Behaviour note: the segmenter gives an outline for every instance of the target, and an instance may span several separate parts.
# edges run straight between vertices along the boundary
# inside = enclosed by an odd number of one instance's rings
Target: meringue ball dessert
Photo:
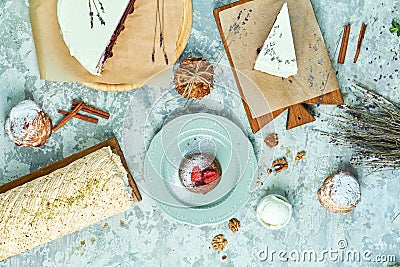
[[[333,175],[332,175],[325,179],[322,186],[318,191],[318,196],[320,204],[328,210],[334,213],[346,213],[352,211],[356,207],[360,200],[361,196],[360,187],[358,182],[354,176],[348,172],[342,171],[338,173]]]
[[[192,192],[200,194],[206,194],[213,189],[218,185],[221,179],[222,172],[221,167],[217,159],[213,156],[209,154],[205,153],[191,153],[193,154],[186,155],[181,162],[179,169],[179,177],[181,182],[185,188]]]
[[[260,223],[264,226],[269,229],[279,229],[283,227],[288,224],[292,215],[292,207],[288,200],[282,196],[275,194],[271,194],[263,198],[259,203],[257,209],[257,216]]]
[[[31,147],[38,147],[44,145],[49,137],[51,136],[52,130],[52,122],[50,118],[42,109],[42,108],[33,101],[29,100],[24,100],[12,108],[5,123],[5,131],[13,142],[18,146]]]

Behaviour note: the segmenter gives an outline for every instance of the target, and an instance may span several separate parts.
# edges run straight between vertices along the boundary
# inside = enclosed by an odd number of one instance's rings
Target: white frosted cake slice
[[[273,75],[285,78],[297,74],[298,69],[291,27],[287,3],[285,3],[277,17],[275,22],[259,54],[255,62],[254,69]]]
[[[128,174],[119,156],[113,153],[110,147],[104,147],[90,154],[71,163],[65,167],[56,170],[47,175],[40,177],[0,194],[0,261],[51,241],[91,225],[104,219],[130,209],[134,201],[132,188],[129,183]]]
[[[57,7],[57,15],[61,33],[65,43],[69,49],[71,56],[75,57],[79,63],[93,75],[100,75],[104,64],[107,59],[112,56],[112,49],[118,36],[123,29],[126,18],[129,14],[133,12],[134,0],[58,0]]]

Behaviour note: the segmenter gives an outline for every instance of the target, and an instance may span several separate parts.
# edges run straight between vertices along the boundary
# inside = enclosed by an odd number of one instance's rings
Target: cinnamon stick
[[[79,114],[75,114],[74,117],[75,118],[85,121],[94,123],[98,123],[98,119],[96,118],[91,117]],[[58,110],[58,113],[65,115],[68,115],[69,113],[69,112],[62,110]]]
[[[338,60],[337,62],[340,64],[344,64],[346,55],[349,38],[350,32],[350,25],[345,25],[344,27],[344,31],[343,35],[340,49],[339,53]]]
[[[354,59],[354,61],[352,62],[356,63],[358,59],[360,52],[362,44],[362,42],[364,38],[366,30],[367,25],[363,23],[361,27],[358,39],[358,41],[356,53]]]
[[[66,116],[54,127],[53,126],[53,130],[54,132],[61,128],[64,125],[78,113],[82,108],[82,107],[84,104],[83,102],[79,102],[75,108]]]
[[[85,112],[92,114],[96,116],[98,116],[105,119],[109,119],[110,115],[109,113],[99,109],[97,109],[91,106],[84,104],[82,108],[82,111]],[[72,108],[75,108],[79,102],[73,101],[72,102]]]

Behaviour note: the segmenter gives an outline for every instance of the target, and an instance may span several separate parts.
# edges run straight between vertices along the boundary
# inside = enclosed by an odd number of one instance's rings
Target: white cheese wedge
[[[297,74],[298,70],[296,57],[290,21],[287,3],[285,3],[277,17],[275,22],[259,54],[255,62],[254,69],[273,75],[285,78]]]
[[[120,22],[122,17],[131,0],[114,0],[110,1],[98,0],[58,0],[57,7],[57,16],[62,36],[70,52],[71,56],[75,57],[83,67],[85,67],[92,75],[100,75],[103,66],[105,55],[105,51],[108,46],[115,31]]]

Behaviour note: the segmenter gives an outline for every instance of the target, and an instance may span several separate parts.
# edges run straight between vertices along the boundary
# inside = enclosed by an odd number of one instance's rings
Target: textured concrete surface
[[[0,266],[248,266],[388,266],[389,263],[375,261],[358,263],[341,260],[342,253],[357,251],[373,260],[377,260],[376,256],[395,255],[400,262],[400,218],[393,220],[400,211],[398,171],[373,172],[360,168],[355,169],[348,165],[353,151],[332,145],[327,138],[319,135],[315,130],[326,127],[320,120],[337,111],[335,107],[321,106],[313,110],[318,116],[317,122],[289,131],[285,130],[286,113],[279,117],[274,125],[275,129],[268,129],[252,138],[256,146],[263,145],[260,141],[267,132],[275,131],[279,134],[280,143],[275,152],[276,157],[288,157],[289,169],[276,175],[266,177],[264,185],[254,193],[249,203],[236,216],[243,224],[237,233],[230,232],[226,223],[201,228],[184,225],[165,216],[150,197],[144,194],[143,201],[129,211],[88,228],[2,262]],[[29,20],[29,2],[25,0],[1,0],[0,5],[0,122],[2,126],[11,107],[24,99],[32,99],[39,103],[55,121],[60,119],[56,109],[68,107],[71,99],[80,99],[109,111],[112,115],[110,121],[100,120],[98,126],[75,120],[69,123],[53,136],[43,148],[29,149],[16,147],[8,138],[0,126],[0,184],[5,183],[113,136],[121,141],[125,114],[132,102],[139,105],[132,109],[141,112],[146,102],[151,104],[161,93],[158,88],[146,87],[127,93],[107,93],[95,91],[76,83],[59,83],[40,81]],[[397,102],[400,98],[398,64],[400,39],[388,31],[392,18],[399,17],[400,2],[394,0],[380,1],[359,0],[349,1],[342,0],[332,1],[312,0],[335,69],[345,97],[354,78],[368,85]],[[194,22],[191,37],[183,56],[201,56],[212,61],[226,63],[227,61],[212,14],[213,9],[233,1],[222,0],[206,1],[194,0]],[[343,215],[329,213],[319,205],[316,193],[324,178],[340,169],[349,169],[357,174],[361,185],[362,201],[353,212]],[[255,212],[257,202],[266,194],[271,192],[284,194],[294,206],[292,221],[285,228],[275,231],[266,230],[256,221]],[[325,254],[325,262],[282,262],[275,256],[262,261],[265,254],[259,254],[263,250],[285,250],[295,258],[296,251],[313,250],[320,256],[329,248],[340,253]],[[351,23],[352,27],[346,63],[340,66],[335,63],[337,44],[342,28],[345,23]],[[352,64],[359,29],[363,21],[369,24],[358,64]],[[231,106],[240,119],[244,118],[243,108],[217,88],[211,97]],[[225,250],[219,253],[209,248],[212,238],[218,234],[224,234],[229,243]],[[294,163],[295,153],[304,149],[308,154],[302,162]],[[271,163],[267,159],[261,158],[261,170]]]

